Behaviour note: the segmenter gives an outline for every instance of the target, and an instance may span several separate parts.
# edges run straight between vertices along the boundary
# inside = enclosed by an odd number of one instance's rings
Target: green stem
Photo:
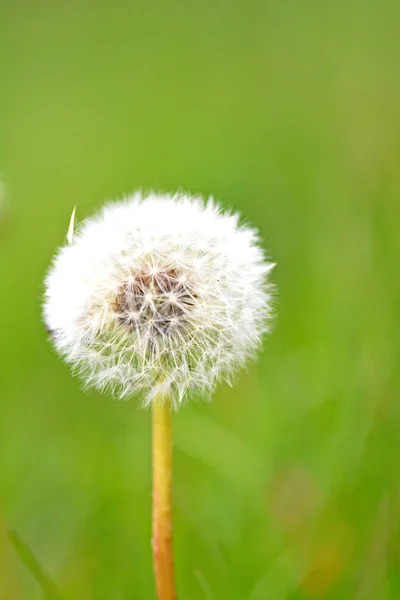
[[[46,599],[51,600],[61,600],[61,596],[57,588],[48,575],[44,571],[41,565],[27,545],[22,541],[18,534],[14,531],[8,531],[8,537],[23,562],[30,571],[37,581],[45,594]]]

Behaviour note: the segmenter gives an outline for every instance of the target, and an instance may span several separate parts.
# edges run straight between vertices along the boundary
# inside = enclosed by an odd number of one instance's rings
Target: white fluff
[[[99,214],[85,221],[73,233],[73,219],[68,235],[70,243],[61,248],[56,255],[45,282],[44,318],[57,350],[81,375],[86,385],[109,391],[122,398],[141,393],[145,406],[157,398],[168,399],[177,407],[191,392],[210,393],[220,379],[228,379],[258,348],[271,314],[271,284],[266,280],[273,264],[266,261],[255,230],[238,223],[238,215],[225,212],[211,199],[207,201],[181,193],[175,195],[151,193],[145,196],[138,192],[122,200],[106,204]]]

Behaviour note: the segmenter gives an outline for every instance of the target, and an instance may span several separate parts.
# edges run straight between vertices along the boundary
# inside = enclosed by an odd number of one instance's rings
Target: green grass
[[[400,108],[400,10],[394,1],[288,2],[43,2],[13,2],[3,7],[0,25],[0,170],[7,187],[7,205],[0,218],[0,599],[10,600],[44,599],[44,592],[5,534],[15,530],[66,600],[150,600],[154,597],[150,549],[150,414],[138,410],[135,400],[122,404],[92,393],[87,395],[50,348],[40,318],[42,281],[55,247],[63,241],[74,204],[79,220],[90,214],[106,199],[139,187],[202,192],[242,211],[262,232],[267,247],[278,264],[274,277],[279,289],[276,327],[258,363],[253,363],[234,388],[222,387],[210,404],[189,406],[175,415],[175,539],[178,589],[182,600],[301,600],[308,599],[397,600],[400,596],[399,376],[400,340]]]

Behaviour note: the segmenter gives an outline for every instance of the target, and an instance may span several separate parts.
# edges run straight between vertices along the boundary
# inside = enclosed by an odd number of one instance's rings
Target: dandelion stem
[[[153,415],[153,540],[153,559],[157,593],[158,600],[176,600],[173,564],[172,533],[172,443],[171,410],[169,403],[155,402],[152,409]]]

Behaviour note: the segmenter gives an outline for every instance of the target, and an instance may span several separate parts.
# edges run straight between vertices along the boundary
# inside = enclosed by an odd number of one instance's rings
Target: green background
[[[21,561],[6,533],[15,530],[66,600],[154,600],[150,547],[151,447],[150,413],[139,410],[137,401],[117,402],[94,393],[86,394],[51,349],[41,322],[42,281],[53,252],[64,240],[73,205],[80,221],[105,201],[138,187],[212,194],[224,204],[242,211],[261,231],[267,249],[278,264],[273,277],[279,289],[276,325],[259,360],[240,376],[234,389],[222,385],[211,403],[189,405],[175,415],[175,539],[177,582],[180,600],[301,600],[306,599],[397,600],[400,596],[399,364],[400,322],[400,69],[399,4],[388,0],[223,2],[3,2],[0,20],[0,171],[4,184],[0,224],[0,600],[33,600],[47,597],[27,565],[27,548]]]

